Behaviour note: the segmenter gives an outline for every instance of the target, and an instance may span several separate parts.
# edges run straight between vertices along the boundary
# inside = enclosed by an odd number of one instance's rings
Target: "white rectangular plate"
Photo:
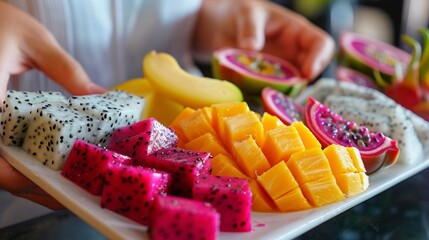
[[[96,229],[110,239],[149,239],[147,232],[147,228],[106,209],[102,209],[99,204],[100,198],[92,195],[61,176],[59,171],[52,170],[33,158],[22,150],[18,148],[5,146],[0,143],[0,152],[2,156],[8,160],[10,164],[55,198],[71,211]],[[407,165],[396,164],[389,168],[370,176],[370,184],[368,189],[364,192],[358,195],[340,202],[326,206],[309,210],[290,213],[253,213],[253,221],[254,231],[247,233],[220,233],[220,239],[228,239],[232,240],[237,239],[290,239],[298,236],[337,215],[385,190],[419,172],[429,166],[429,158],[415,164],[407,166]]]

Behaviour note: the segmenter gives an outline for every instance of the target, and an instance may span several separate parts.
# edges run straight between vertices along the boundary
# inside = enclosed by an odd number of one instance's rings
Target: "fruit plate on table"
[[[100,197],[92,195],[60,175],[60,171],[55,171],[45,166],[22,150],[16,147],[11,147],[0,144],[0,153],[10,164],[55,198],[76,215],[110,239],[149,239],[147,228],[106,209],[101,208],[99,204]],[[246,233],[220,233],[220,239],[290,239],[298,236],[341,213],[359,204],[423,170],[429,166],[429,158],[412,165],[396,164],[384,170],[371,175],[369,179],[370,183],[369,188],[364,192],[355,196],[339,202],[322,207],[289,213],[253,213],[253,231]]]

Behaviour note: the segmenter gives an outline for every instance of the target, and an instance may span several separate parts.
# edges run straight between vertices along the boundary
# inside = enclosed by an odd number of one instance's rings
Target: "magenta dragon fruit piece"
[[[60,174],[94,195],[101,195],[103,185],[106,172],[110,164],[121,165],[131,165],[132,161],[129,157],[117,153],[100,146],[80,140],[76,140],[73,146],[62,170]]]
[[[228,232],[248,232],[252,230],[252,219],[251,215],[252,201],[252,194],[247,180],[239,178],[208,175],[204,175],[197,178],[193,187],[193,199],[209,203],[220,213],[221,221],[220,230]]]
[[[130,101],[128,103],[128,99],[112,99],[111,95],[109,99],[106,95],[94,94],[95,95],[78,96],[74,96],[69,99],[69,105],[77,111],[81,111],[91,116],[100,120],[100,123],[98,127],[98,133],[96,143],[106,147],[114,129],[132,124],[140,120],[143,109],[143,103],[136,100],[136,102]],[[134,96],[129,95],[131,99]]]
[[[173,239],[177,240],[188,239],[198,239],[213,240],[218,239],[219,225],[219,213],[207,203],[185,198],[170,196],[163,196],[159,195],[154,201],[152,215],[152,220],[149,225],[149,233],[152,240],[156,240]]]
[[[165,149],[159,150],[147,156],[144,162],[144,166],[162,170],[172,174],[172,181],[171,192],[172,194],[186,197],[192,197],[192,186],[197,176],[211,174],[211,154],[207,152],[200,152],[176,148]]]
[[[269,87],[265,87],[262,91],[262,95],[261,97],[264,109],[267,112],[278,117],[284,124],[289,125],[295,121],[302,121],[304,113],[304,108],[296,102],[291,98],[279,91]]]
[[[0,125],[2,140],[5,145],[21,146],[29,125],[31,111],[33,110],[36,105],[51,102],[60,101],[67,102],[66,97],[59,92],[44,92],[40,91],[36,92],[29,92],[8,90],[1,110],[1,118]]]
[[[154,198],[158,195],[166,195],[171,181],[170,175],[164,172],[152,169],[134,166],[114,165],[110,165],[107,171],[101,198],[101,207],[108,209],[144,225],[148,224],[150,220],[150,214],[153,204]]]
[[[364,126],[360,126],[356,123],[343,118],[342,116],[332,111],[313,98],[309,97],[305,110],[305,114],[304,119],[307,126],[313,133],[324,147],[325,147],[331,144],[337,144],[349,147],[355,147],[359,150],[366,169],[368,173],[372,173],[384,167],[390,166],[396,162],[400,152],[396,141],[386,136],[380,132],[373,132]]]
[[[151,118],[142,120],[130,125],[119,128],[114,131],[110,142],[109,143],[108,148],[114,151],[131,157],[137,165],[142,164],[146,156],[158,150],[176,146],[177,144],[178,138],[174,131],[162,124],[154,118]]]
[[[34,111],[22,147],[23,150],[49,167],[55,170],[62,169],[65,162],[76,139],[94,143],[97,133],[98,120],[90,116],[74,110],[68,107],[67,103],[57,102],[55,103],[48,103],[39,108]]]

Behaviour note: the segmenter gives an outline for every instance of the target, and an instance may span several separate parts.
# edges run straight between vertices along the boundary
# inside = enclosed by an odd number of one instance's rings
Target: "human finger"
[[[303,58],[301,65],[301,72],[304,78],[313,79],[317,77],[327,66],[331,60],[334,54],[335,46],[333,39],[328,36],[321,36],[314,40],[309,46],[309,48]]]
[[[265,26],[267,18],[266,12],[254,4],[244,4],[239,8],[239,12],[236,16],[237,30],[237,38],[238,46],[241,48],[260,51],[264,47],[265,39]]]
[[[64,206],[59,202],[55,199],[48,195],[43,195],[28,193],[11,193],[15,196],[27,199],[31,201],[46,207],[52,210],[59,210],[64,208]]]

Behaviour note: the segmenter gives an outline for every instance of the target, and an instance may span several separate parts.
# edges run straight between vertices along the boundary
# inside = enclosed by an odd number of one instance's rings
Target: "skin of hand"
[[[217,49],[227,47],[238,48],[261,51],[281,58],[293,64],[300,72],[302,77],[306,79],[313,80],[323,71],[332,59],[335,49],[335,44],[333,38],[321,29],[307,20],[302,16],[287,9],[277,4],[263,0],[204,0],[195,27],[193,43],[194,51],[200,54],[209,54]]]
[[[0,104],[3,103],[5,96],[10,76],[20,74],[31,69],[36,68],[61,85],[69,92],[76,95],[96,93],[101,93],[107,91],[92,82],[80,64],[65,52],[54,38],[51,33],[31,16],[12,6],[4,2],[0,1]],[[0,155],[0,188],[10,192],[14,195],[25,198],[45,206],[51,209],[59,209],[63,206],[56,201],[10,165]]]

